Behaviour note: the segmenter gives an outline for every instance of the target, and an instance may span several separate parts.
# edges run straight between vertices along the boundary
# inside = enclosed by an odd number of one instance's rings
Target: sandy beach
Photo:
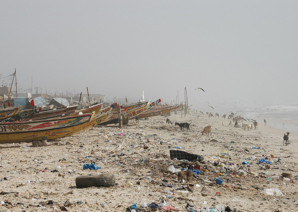
[[[190,114],[183,116],[179,113],[167,117],[173,122],[191,122],[190,130],[181,129],[173,124],[166,124],[166,117],[161,116],[139,121],[131,120],[128,125],[121,129],[114,125],[93,128],[63,139],[52,142],[48,142],[48,146],[34,147],[29,143],[13,144],[0,144],[0,211],[124,211],[132,205],[136,204],[140,211],[168,210],[187,211],[211,211],[210,209],[224,209],[228,207],[232,210],[243,211],[298,211],[297,163],[298,145],[298,132],[290,132],[290,145],[283,146],[282,139],[284,131],[259,123],[257,129],[245,130],[229,125],[230,119],[209,117],[205,114]],[[176,173],[167,170],[172,164],[177,169],[181,169],[187,162],[175,159],[170,160],[170,150],[179,150],[203,156],[205,161],[199,164],[201,172],[190,181],[179,182]],[[75,180],[77,176],[104,174],[114,174],[117,183],[111,187],[102,187],[76,188]],[[83,170],[83,166],[93,162],[102,169],[96,170]],[[208,125],[212,126],[211,135],[201,135],[202,129]],[[280,178],[282,172],[291,174],[292,178]],[[150,209],[149,203],[155,203],[159,209]],[[223,179],[223,184],[216,184],[216,178]],[[260,159],[265,159],[268,163],[259,163]],[[275,189],[273,196],[267,193]]]

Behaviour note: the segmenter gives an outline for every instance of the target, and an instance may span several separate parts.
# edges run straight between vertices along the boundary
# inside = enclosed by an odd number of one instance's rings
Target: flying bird
[[[196,90],[202,90],[204,92],[206,91],[202,88],[196,88]]]
[[[209,105],[208,105],[210,108],[215,109],[213,106]]]

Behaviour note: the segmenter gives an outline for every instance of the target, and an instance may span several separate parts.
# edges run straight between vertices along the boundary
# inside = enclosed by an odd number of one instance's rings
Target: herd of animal
[[[252,120],[246,119],[241,116],[237,116],[233,113],[231,113],[228,115],[225,114],[221,117],[225,119],[227,118],[231,120],[230,121],[229,126],[234,125],[235,128],[241,128],[244,130],[256,130],[258,126],[258,122],[256,120]],[[190,127],[191,123],[187,122],[175,122],[175,126],[179,126],[180,130],[185,130],[183,129],[190,130]],[[201,133],[203,135],[210,135],[211,133],[211,125],[205,126]],[[283,137],[283,145],[289,145],[289,132],[286,132]],[[213,113],[207,112],[206,113],[209,118],[214,117],[218,118],[220,117],[218,113],[215,113],[215,116]],[[168,124],[173,124],[173,123],[168,117],[166,120],[167,125]],[[264,121],[264,125],[267,125],[267,121],[265,119]],[[199,113],[203,114],[205,113],[201,112]]]

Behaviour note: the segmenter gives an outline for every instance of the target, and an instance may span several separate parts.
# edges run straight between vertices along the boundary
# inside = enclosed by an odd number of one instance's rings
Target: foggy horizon
[[[225,1],[177,1],[173,0],[155,1],[43,1],[31,0],[23,2],[0,1],[0,36],[1,76],[7,76],[17,70],[18,87],[25,89],[38,87],[43,91],[85,93],[87,85],[90,92],[104,95],[109,99],[126,97],[130,100],[139,100],[144,90],[146,99],[155,100],[159,98],[169,103],[176,102],[178,94],[180,102],[184,100],[184,88],[187,87],[189,105],[198,110],[212,106],[219,110],[225,107],[275,105],[298,105],[298,96],[295,92],[298,88],[298,40],[298,1],[258,1],[240,2],[235,0]],[[204,92],[195,88],[204,88]]]

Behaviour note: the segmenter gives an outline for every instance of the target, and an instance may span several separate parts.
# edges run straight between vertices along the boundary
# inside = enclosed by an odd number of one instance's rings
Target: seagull
[[[206,91],[202,88],[196,88],[196,90],[202,90],[204,92]]]
[[[213,106],[209,105],[208,105],[210,108],[215,109]]]

